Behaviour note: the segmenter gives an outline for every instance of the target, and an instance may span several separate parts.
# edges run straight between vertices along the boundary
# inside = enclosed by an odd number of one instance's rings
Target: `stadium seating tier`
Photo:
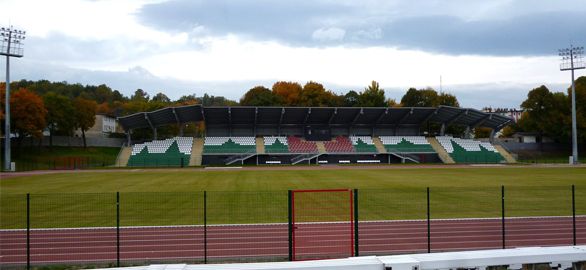
[[[204,143],[204,147],[203,154],[227,154],[250,153],[256,153],[256,144],[255,137],[206,137]]]
[[[287,138],[283,136],[272,136],[268,137],[263,137],[264,141],[265,151],[267,153],[289,153]]]
[[[457,163],[501,163],[504,159],[491,143],[477,141],[470,139],[465,139],[455,138],[448,136],[438,136],[437,139],[440,144]]]
[[[157,140],[140,144],[135,144],[132,149],[128,162],[128,166],[133,167],[167,166],[187,166],[189,163],[193,141],[193,138],[189,137],[176,137],[171,139]]]
[[[378,152],[371,136],[350,136],[350,139],[354,148],[356,152],[376,153]]]
[[[287,139],[290,153],[317,153],[318,149],[316,143],[312,141],[306,141],[298,137],[293,136],[289,136]]]
[[[388,152],[403,153],[435,153],[432,147],[424,136],[380,136],[381,141],[385,148]]]
[[[328,153],[347,153],[354,152],[354,148],[349,138],[344,136],[338,136],[333,140],[324,142],[324,144],[325,148]]]

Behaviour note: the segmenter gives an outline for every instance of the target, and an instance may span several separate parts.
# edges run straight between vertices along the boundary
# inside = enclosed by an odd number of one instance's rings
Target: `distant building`
[[[86,131],[86,137],[108,137],[110,133],[114,133],[123,132],[115,117],[103,114],[96,114],[95,125]],[[75,135],[80,136],[82,135],[81,130],[76,130]]]
[[[543,136],[540,134],[536,132],[518,132],[514,134],[513,135],[512,137],[516,142],[521,143],[552,143],[554,142],[551,138]]]
[[[495,113],[512,118],[515,123],[519,122],[518,121],[521,117],[524,111],[519,109],[498,108],[497,108],[486,107],[481,110],[484,112],[491,112]]]

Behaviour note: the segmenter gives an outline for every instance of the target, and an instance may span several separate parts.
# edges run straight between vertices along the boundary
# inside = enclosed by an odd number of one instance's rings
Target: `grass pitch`
[[[426,217],[426,186],[431,188],[431,218],[456,218],[499,217],[501,213],[501,185],[506,186],[506,216],[571,216],[571,184],[576,185],[576,209],[578,214],[586,214],[586,168],[505,167],[427,168],[415,166],[409,168],[383,167],[375,169],[365,169],[346,167],[341,169],[289,170],[243,170],[233,171],[177,170],[149,170],[85,172],[52,174],[2,179],[0,183],[2,228],[24,228],[26,224],[26,193],[31,193],[31,227],[37,228],[116,226],[116,192],[120,191],[120,225],[125,226],[173,225],[203,224],[203,191],[207,190],[207,224],[227,224],[287,222],[287,189],[311,189],[358,188],[360,220],[421,219]],[[319,197],[314,199],[317,208],[321,203]],[[327,221],[328,217],[324,216],[315,221]]]

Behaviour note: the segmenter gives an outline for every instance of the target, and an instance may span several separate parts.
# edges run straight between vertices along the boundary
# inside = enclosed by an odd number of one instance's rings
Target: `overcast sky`
[[[297,81],[303,84],[310,80],[321,82],[329,89],[339,93],[352,89],[361,90],[374,79],[386,90],[387,97],[399,100],[408,87],[432,87],[439,90],[441,75],[443,90],[457,95],[462,106],[480,108],[485,106],[502,107],[518,107],[529,90],[543,84],[555,91],[564,91],[570,83],[570,73],[560,72],[557,49],[574,45],[586,46],[586,6],[583,0],[365,0],[356,1],[342,0],[109,0],[0,0],[0,24],[4,26],[11,24],[27,32],[24,58],[12,61],[12,79],[48,80],[87,84],[106,84],[128,95],[140,87],[152,95],[162,91],[174,100],[182,95],[207,93],[238,99],[249,89],[257,85],[269,87],[277,80]]]

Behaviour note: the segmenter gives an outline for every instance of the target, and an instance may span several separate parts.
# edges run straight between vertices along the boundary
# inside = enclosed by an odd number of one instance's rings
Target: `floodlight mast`
[[[575,80],[574,71],[580,69],[586,68],[583,58],[584,47],[575,47],[571,44],[570,48],[567,48],[559,50],[559,56],[562,57],[562,62],[560,65],[560,70],[563,71],[571,70],[572,86],[572,95],[571,99],[572,111],[572,164],[578,164],[578,156],[577,133],[576,111],[575,84]]]
[[[6,92],[5,97],[5,131],[4,135],[5,139],[4,146],[4,165],[3,167],[5,171],[9,171],[13,169],[11,165],[11,149],[10,136],[11,132],[10,125],[10,121],[11,117],[10,112],[10,57],[17,57],[19,58],[23,56],[23,41],[27,32],[15,29],[13,26],[8,27],[0,27],[0,55],[6,56],[6,84],[5,88]]]

